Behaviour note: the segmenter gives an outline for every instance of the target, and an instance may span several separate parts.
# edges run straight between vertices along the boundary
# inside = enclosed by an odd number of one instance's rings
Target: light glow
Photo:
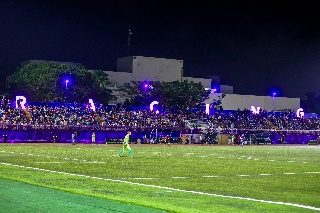
[[[213,88],[215,89],[211,89],[211,93],[216,93],[217,89]]]

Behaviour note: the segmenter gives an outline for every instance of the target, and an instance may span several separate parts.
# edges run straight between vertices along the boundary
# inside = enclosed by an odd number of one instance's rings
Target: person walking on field
[[[123,152],[124,152],[127,148],[130,156],[131,157],[133,158],[133,155],[132,150],[129,143],[130,139],[131,131],[128,131],[124,139],[123,144],[122,150],[118,153],[119,158]]]

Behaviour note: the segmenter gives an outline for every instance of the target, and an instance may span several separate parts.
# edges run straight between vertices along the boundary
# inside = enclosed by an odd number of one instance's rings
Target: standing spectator
[[[96,141],[96,136],[94,131],[92,134],[92,145],[95,145]]]
[[[241,136],[240,133],[237,137],[237,144],[241,145],[240,144],[241,140]]]
[[[145,136],[144,134],[143,139],[144,144],[147,144],[148,142],[146,134]]]
[[[72,133],[72,145],[75,145],[75,133]]]
[[[245,137],[243,133],[240,138],[241,142],[241,146],[244,147],[244,145]]]
[[[139,137],[137,140],[137,144],[141,144],[141,139]]]
[[[169,135],[166,135],[164,139],[164,144],[165,142],[164,147],[167,143],[168,146],[170,146],[170,139]]]
[[[200,134],[199,138],[201,145],[201,147],[204,143],[204,139],[202,134]]]
[[[231,137],[232,145],[234,145],[235,141],[235,135],[233,133]]]
[[[181,135],[181,140],[183,144],[187,144],[187,139],[186,135]]]

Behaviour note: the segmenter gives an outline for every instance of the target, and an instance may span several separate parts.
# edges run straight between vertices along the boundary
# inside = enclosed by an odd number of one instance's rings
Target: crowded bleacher
[[[248,110],[228,112],[222,111],[216,111],[211,115],[206,114],[202,109],[196,110],[178,110],[166,109],[159,113],[145,109],[132,109],[120,106],[105,106],[101,104],[96,107],[95,113],[85,104],[61,105],[51,106],[47,104],[37,105],[26,105],[26,109],[30,115],[29,118],[25,111],[12,105],[10,100],[2,100],[0,106],[0,124],[6,124],[33,125],[37,124],[42,125],[80,125],[98,126],[102,125],[109,126],[151,127],[158,127],[162,128],[173,127],[183,127],[188,128],[185,121],[192,120],[196,122],[205,121],[210,129],[220,128],[225,129],[229,128],[236,129],[261,129],[265,130],[269,129],[288,130],[317,130],[320,126],[320,120],[318,117],[306,118],[298,118],[293,111],[269,112],[261,110],[259,114],[255,114]]]

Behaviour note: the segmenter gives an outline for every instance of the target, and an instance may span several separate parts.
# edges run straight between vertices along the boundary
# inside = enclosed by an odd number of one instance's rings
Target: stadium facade
[[[129,57],[117,58],[117,71],[104,71],[108,74],[109,79],[113,86],[109,89],[113,89],[117,87],[128,86],[131,81],[158,81],[162,82],[181,81],[187,80],[202,84],[205,88],[212,91],[209,98],[205,102],[204,104],[211,104],[216,101],[221,101],[220,107],[224,110],[236,110],[253,109],[264,109],[268,111],[273,111],[287,110],[289,109],[295,111],[300,108],[300,98],[275,97],[269,96],[241,95],[237,94],[233,94],[233,86],[225,85],[221,85],[217,77],[209,78],[197,78],[184,76],[183,69],[183,60],[161,58],[138,56],[127,56]],[[117,102],[124,102],[125,98],[120,96],[119,93]]]

